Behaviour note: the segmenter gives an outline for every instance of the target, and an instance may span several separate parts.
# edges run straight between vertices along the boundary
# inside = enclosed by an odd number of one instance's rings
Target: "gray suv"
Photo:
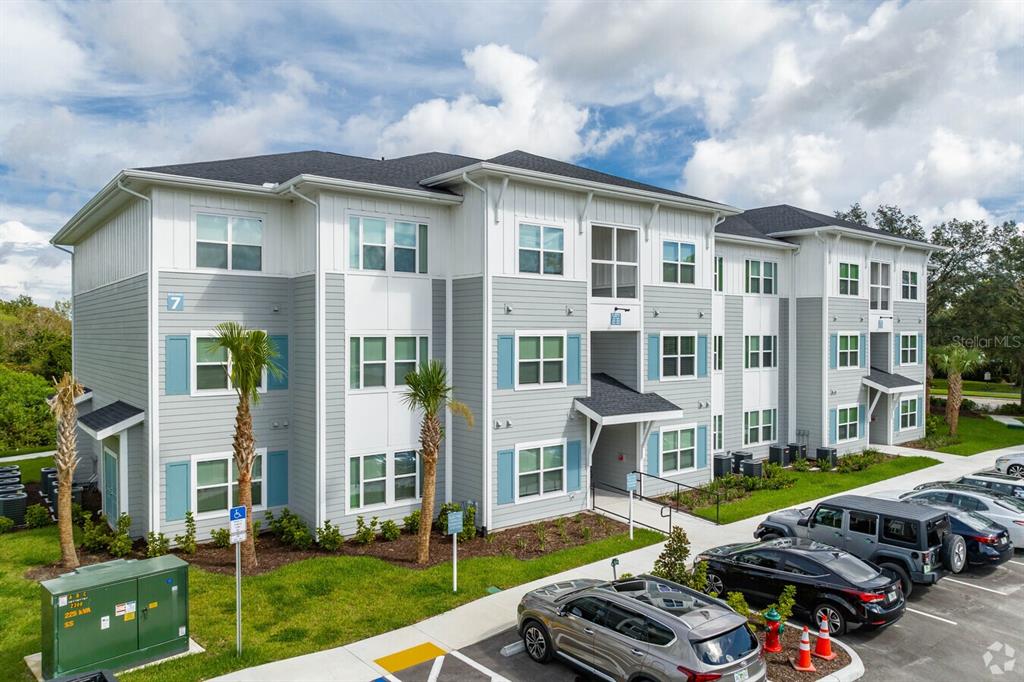
[[[870,561],[900,581],[905,596],[910,596],[914,583],[933,584],[941,578],[941,565],[958,574],[966,562],[967,552],[964,538],[950,532],[950,522],[945,511],[930,507],[855,495],[842,495],[820,503],[817,507],[780,511],[770,515],[755,529],[754,538],[764,540],[785,537],[803,537],[842,549],[866,561]]]
[[[715,679],[724,682],[754,682],[765,679],[766,667],[758,640],[747,624],[747,619],[731,610],[724,602],[670,581],[647,575],[609,582],[591,579],[569,580],[533,590],[524,596],[518,608],[518,629],[530,658],[544,664],[555,656],[599,678],[619,682],[683,682],[699,679]]]

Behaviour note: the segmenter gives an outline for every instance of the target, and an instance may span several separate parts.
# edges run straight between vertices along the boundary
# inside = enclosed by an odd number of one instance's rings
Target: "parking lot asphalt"
[[[971,568],[957,576],[947,576],[934,586],[916,586],[908,602],[908,610],[902,619],[890,627],[875,631],[853,629],[841,639],[859,654],[867,671],[862,679],[872,682],[990,680],[1024,680],[1024,552],[1018,551],[1012,561],[995,568]],[[513,682],[572,682],[583,677],[568,666],[556,661],[543,665],[535,663],[521,650],[509,656],[501,654],[502,648],[519,640],[513,628],[439,658],[393,674],[392,678],[401,682],[467,682],[490,680],[509,680]],[[1013,658],[1006,657],[1007,645],[1015,652]],[[1003,672],[997,675],[989,670],[990,666],[998,667]]]

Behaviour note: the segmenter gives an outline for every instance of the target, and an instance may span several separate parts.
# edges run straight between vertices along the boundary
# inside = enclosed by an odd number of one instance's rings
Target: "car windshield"
[[[869,564],[852,555],[838,552],[831,552],[828,559],[822,559],[823,563],[831,570],[841,577],[854,584],[858,584],[878,576],[878,571]]]
[[[757,641],[745,624],[735,629],[709,639],[692,643],[693,648],[702,662],[709,665],[724,665],[741,659],[757,648]]]

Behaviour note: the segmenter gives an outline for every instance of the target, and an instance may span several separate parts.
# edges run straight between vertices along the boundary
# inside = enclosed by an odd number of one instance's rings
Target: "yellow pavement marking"
[[[444,656],[447,652],[433,643],[427,642],[375,660],[375,663],[391,673],[397,672],[412,667],[440,656]]]

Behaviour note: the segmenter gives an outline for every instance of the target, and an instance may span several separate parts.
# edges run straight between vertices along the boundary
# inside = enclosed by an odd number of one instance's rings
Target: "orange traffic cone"
[[[808,626],[804,626],[799,645],[798,657],[795,659],[790,659],[791,664],[795,670],[803,672],[815,672],[816,670],[812,662],[811,657],[809,634]]]
[[[812,656],[825,660],[833,660],[837,655],[831,651],[830,630],[827,618],[823,616],[820,622],[819,632],[814,651]]]

